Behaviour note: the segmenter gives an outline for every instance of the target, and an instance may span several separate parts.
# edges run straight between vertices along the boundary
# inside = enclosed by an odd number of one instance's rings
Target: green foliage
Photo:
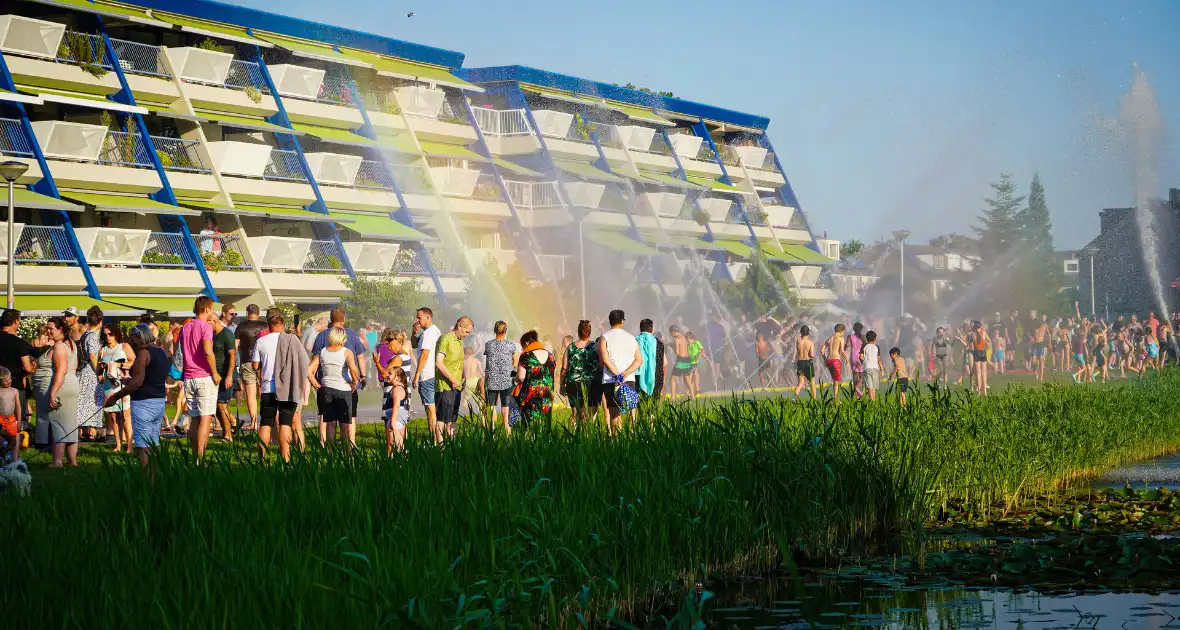
[[[180,255],[164,252],[152,252],[150,251],[143,254],[141,261],[144,264],[164,266],[183,266],[184,262]]]
[[[763,209],[759,208],[747,207],[746,212],[748,218],[751,224],[756,225],[766,225],[767,219],[767,214]]]
[[[218,271],[239,268],[245,265],[244,258],[240,252],[234,249],[224,248],[219,254],[209,251],[202,251],[202,260],[207,271]]]
[[[231,618],[240,627],[612,627],[617,616],[643,627],[665,627],[659,616],[676,610],[699,585],[732,575],[760,574],[798,558],[851,550],[889,535],[921,536],[920,525],[950,504],[969,514],[985,506],[1019,504],[1061,487],[1063,480],[1180,448],[1180,418],[1158,404],[1180,396],[1177,374],[1103,388],[1050,386],[983,398],[925,394],[912,397],[907,409],[893,403],[799,404],[773,397],[708,406],[654,405],[642,422],[611,439],[595,423],[581,430],[488,435],[473,422],[459,422],[459,438],[442,450],[412,431],[404,456],[385,458],[378,427],[361,425],[359,453],[323,452],[312,438],[290,466],[259,462],[249,438],[210,450],[205,466],[194,465],[182,440],[165,440],[153,474],[113,454],[102,465],[53,476],[47,470],[30,496],[0,495],[13,545],[7,562],[14,610],[37,610],[43,626],[60,627],[85,617],[96,627],[214,627]],[[62,592],[102,592],[109,597],[61,597]],[[1151,549],[1146,535],[1130,546]],[[126,606],[138,600],[158,602],[153,606]],[[1102,548],[1120,557],[1124,549]]]
[[[288,329],[292,327],[297,315],[302,316],[302,311],[298,305],[294,303],[280,301],[273,304],[268,308],[277,308],[281,310],[284,318],[284,322]],[[264,311],[263,316],[266,316]]]
[[[469,121],[464,117],[457,114],[448,112],[439,116],[438,121],[448,123],[462,125],[468,125]]]
[[[995,196],[984,200],[986,206],[979,218],[980,225],[973,227],[979,237],[980,252],[984,266],[991,267],[1002,261],[1004,257],[1020,238],[1017,213],[1024,198],[1015,196],[1016,186],[1010,173],[1002,173],[999,182],[990,184]]]
[[[40,328],[46,324],[48,317],[44,316],[22,316],[18,323],[17,336],[31,343],[35,339]]]
[[[262,99],[262,95],[259,89],[253,86],[247,86],[244,90],[246,95],[250,100],[256,104],[260,103]]]
[[[709,215],[706,211],[699,209],[695,209],[692,214],[692,218],[698,225],[705,226],[709,223],[710,219]]]
[[[109,129],[114,129],[115,121],[111,113],[107,110],[102,110],[100,117],[100,123],[105,127]]]
[[[1028,306],[1043,310],[1053,306],[1060,307],[1055,297],[1061,287],[1061,276],[1053,248],[1051,219],[1043,186],[1038,173],[1034,173],[1029,191],[1027,206],[1015,215],[1021,240],[1019,246],[1022,255],[1018,263],[1019,267],[1014,275],[1016,294],[1035,301]],[[1054,312],[1072,312],[1072,301],[1065,308]]]
[[[206,37],[195,45],[194,48],[216,52],[224,52],[223,46],[218,42],[212,38]]]
[[[70,60],[78,64],[83,71],[97,78],[103,78],[109,71],[102,67],[105,59],[105,48],[101,46],[94,46],[91,37],[86,34],[70,30],[67,30],[59,47],[58,58]]]
[[[596,131],[596,126],[592,123],[585,120],[580,113],[574,115],[575,118],[576,131],[581,138],[588,142],[592,141],[591,134]]]
[[[864,243],[856,239],[852,239],[847,241],[842,241],[840,245],[840,260],[848,260],[858,255],[864,248]]]
[[[797,301],[790,288],[790,283],[782,270],[767,260],[760,250],[753,250],[754,254],[748,261],[750,265],[743,278],[737,282],[719,281],[716,287],[717,293],[728,309],[732,312],[758,314],[775,313],[784,315],[797,306]]]
[[[418,279],[358,276],[357,278],[345,278],[344,283],[350,291],[341,299],[341,304],[354,324],[358,326],[369,322],[374,322],[387,327],[391,326],[408,328],[417,308],[424,306],[434,307],[436,303],[434,296],[424,292],[422,282]]]
[[[644,93],[653,94],[670,98],[675,96],[672,91],[654,91],[646,87],[636,86],[635,84],[628,82],[623,87],[637,90]],[[616,82],[614,85],[618,85]]]

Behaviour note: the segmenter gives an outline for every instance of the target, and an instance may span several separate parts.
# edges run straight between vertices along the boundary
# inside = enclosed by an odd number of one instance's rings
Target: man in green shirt
[[[465,316],[459,318],[452,330],[441,336],[437,345],[435,354],[436,368],[436,392],[437,419],[434,438],[437,445],[441,443],[444,436],[454,438],[463,387],[463,371],[464,353],[462,340],[473,330],[472,320]]]
[[[212,318],[213,332],[213,352],[215,363],[214,367],[221,379],[218,391],[217,404],[217,418],[223,430],[223,439],[228,442],[233,442],[233,418],[228,409],[228,402],[234,397],[234,372],[237,361],[236,341],[234,331],[227,326],[237,316],[232,304],[225,304],[222,310],[221,316]]]

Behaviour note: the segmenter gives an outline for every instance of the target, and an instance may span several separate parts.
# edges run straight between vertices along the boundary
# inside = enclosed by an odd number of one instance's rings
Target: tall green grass
[[[818,554],[913,530],[948,496],[986,502],[1055,487],[1070,476],[1180,447],[1180,418],[1166,406],[1180,394],[1180,378],[1167,375],[1098,391],[1079,387],[1049,387],[982,399],[924,395],[903,410],[893,404],[797,405],[785,400],[736,400],[709,408],[667,404],[645,412],[645,421],[616,440],[594,430],[501,437],[470,429],[442,450],[412,440],[405,458],[388,460],[373,448],[355,455],[314,451],[290,465],[258,463],[245,446],[198,469],[175,446],[162,451],[154,477],[119,459],[34,491],[28,498],[0,497],[17,542],[7,561],[10,601],[52,627],[305,627],[604,626],[613,616],[641,623],[684,600],[684,592],[723,574],[760,571],[776,566],[783,548]]]

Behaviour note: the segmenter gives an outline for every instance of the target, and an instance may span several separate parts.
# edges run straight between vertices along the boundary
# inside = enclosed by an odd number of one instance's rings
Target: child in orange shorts
[[[17,390],[12,387],[12,373],[6,368],[0,366],[0,438],[7,440],[12,457],[13,462],[18,461],[21,440],[19,423],[20,413],[20,400]]]

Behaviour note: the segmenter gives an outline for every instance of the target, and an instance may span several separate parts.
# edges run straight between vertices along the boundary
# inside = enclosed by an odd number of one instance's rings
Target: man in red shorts
[[[843,362],[848,359],[844,335],[845,327],[841,322],[835,325],[834,332],[825,343],[821,350],[821,354],[825,360],[833,381],[834,403],[838,405],[842,386],[842,372]]]

